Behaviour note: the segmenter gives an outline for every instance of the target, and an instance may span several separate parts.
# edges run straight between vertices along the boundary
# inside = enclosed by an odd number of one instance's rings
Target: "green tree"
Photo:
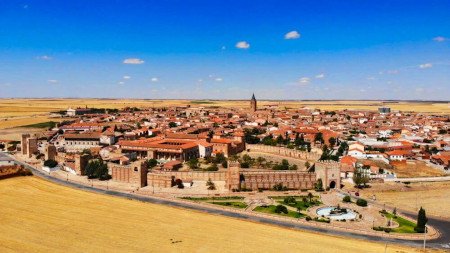
[[[347,195],[343,197],[343,202],[349,203],[350,201],[351,203],[351,197],[348,195]]]
[[[168,126],[171,128],[177,127],[177,124],[174,122],[169,122]]]
[[[151,169],[157,165],[157,160],[155,159],[149,159],[145,162],[147,163],[147,167],[150,169]]]
[[[195,170],[199,168],[199,162],[197,158],[194,158],[190,159],[187,163],[188,167],[192,170]]]
[[[323,183],[321,178],[319,178],[316,183],[315,185],[315,189],[318,190],[323,190]]]
[[[329,138],[328,143],[329,143],[331,148],[334,147],[335,143],[336,145],[336,139],[334,137],[330,137],[332,138]]]
[[[275,208],[274,212],[277,213],[281,213],[288,214],[288,210],[287,210],[286,206],[282,205],[277,205]]]
[[[355,169],[353,175],[353,181],[357,187],[361,187],[362,185],[366,186],[366,185],[369,181],[369,177],[361,172],[359,169]]]
[[[309,169],[310,165],[311,166],[308,160],[307,162],[306,160],[305,164],[304,164],[306,169]]]
[[[102,161],[104,160],[98,159],[94,159],[89,161],[85,169],[85,175],[90,179],[97,178],[101,180],[108,180],[112,177],[108,174],[108,171],[107,164]]]
[[[357,199],[356,204],[359,206],[366,207],[367,205],[367,201],[364,199]]]
[[[312,203],[312,200],[314,196],[313,195],[310,191],[307,196],[308,196],[309,202],[310,203]]]
[[[314,141],[316,142],[320,142],[322,145],[324,142],[323,135],[320,131],[319,133],[316,133],[315,136]]]
[[[212,179],[211,181],[210,177],[206,183],[207,189],[210,190],[216,190],[216,186],[215,185],[213,181],[212,183]]]
[[[417,224],[417,225],[414,229],[416,232],[421,233],[425,233],[425,228],[427,221],[428,223],[428,217],[427,219],[425,210],[421,207],[418,213]]]
[[[263,164],[266,160],[266,159],[260,156],[258,158],[257,156],[256,163],[258,170]]]

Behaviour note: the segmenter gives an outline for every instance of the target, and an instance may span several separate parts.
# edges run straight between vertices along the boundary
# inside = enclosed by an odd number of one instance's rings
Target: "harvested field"
[[[34,134],[40,133],[43,132],[43,129],[35,128],[9,128],[7,129],[0,129],[0,139],[11,140],[20,141],[21,138],[21,134],[25,133]]]
[[[438,169],[432,167],[428,165],[423,161],[407,161],[409,162],[395,164],[394,169],[392,169],[392,172],[396,173],[399,178],[422,177],[432,177],[445,176],[445,173]]]
[[[330,249],[334,252],[383,252],[385,246],[382,244],[291,230],[287,229],[192,211],[95,194],[61,186],[35,177],[20,177],[0,181],[0,219],[3,223],[0,227],[0,252],[220,252],[289,252],[299,248],[303,252],[320,252],[324,249]],[[395,245],[388,245],[387,252],[419,252],[419,250]]]
[[[438,216],[450,219],[450,213],[447,211],[450,210],[450,182],[424,182],[422,183],[412,183],[408,184],[400,183],[381,183],[371,184],[372,188],[365,189],[360,191],[363,197],[370,198],[375,194],[378,202],[385,203],[391,206],[394,206],[411,211],[417,211],[421,206],[426,209],[427,214]]]
[[[141,99],[0,99],[0,117],[28,116],[48,113],[54,111],[65,110],[70,107],[83,107],[108,108],[141,107],[157,107],[186,105],[197,106],[209,106],[226,107],[249,108],[249,100],[163,100]],[[272,105],[284,109],[297,109],[303,107],[315,108],[325,110],[355,109],[362,110],[376,110],[381,106],[387,106],[395,110],[436,113],[450,113],[450,107],[448,102],[403,102],[363,101],[269,101],[259,100],[257,106],[262,107]]]

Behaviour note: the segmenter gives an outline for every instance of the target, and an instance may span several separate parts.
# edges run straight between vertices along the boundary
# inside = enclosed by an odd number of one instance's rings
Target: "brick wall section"
[[[291,149],[286,148],[282,147],[271,146],[255,144],[247,144],[247,149],[251,151],[255,151],[268,153],[273,154],[295,158],[304,160],[308,160],[317,161],[320,157],[321,155],[313,152],[309,152]]]

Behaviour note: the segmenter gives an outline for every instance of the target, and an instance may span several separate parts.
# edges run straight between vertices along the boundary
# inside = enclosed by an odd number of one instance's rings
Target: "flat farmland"
[[[25,116],[48,113],[52,111],[65,110],[70,107],[83,107],[108,108],[141,107],[153,107],[176,106],[188,105],[195,106],[208,106],[227,107],[246,108],[250,105],[248,100],[164,100],[142,99],[0,99],[0,117]],[[262,100],[257,102],[260,107],[270,105],[290,109],[297,109],[303,107],[307,107],[328,110],[353,109],[356,110],[376,110],[381,106],[386,106],[390,107],[394,110],[410,111],[434,113],[450,113],[450,105],[446,102],[405,102],[401,101],[397,102],[369,101],[268,101]]]
[[[301,249],[301,252],[322,252],[326,248],[330,252],[383,252],[385,247],[383,244],[298,231],[209,214],[101,195],[65,187],[35,177],[10,178],[0,181],[0,219],[3,223],[0,227],[0,252],[293,252]],[[418,249],[389,244],[386,252],[420,252]]]
[[[163,100],[141,99],[0,99],[0,129],[9,128],[53,120],[49,118],[50,113],[71,108],[81,107],[121,109],[127,107],[149,108],[154,107],[183,106],[189,105],[193,107],[207,106],[234,108],[248,108],[249,104],[249,100]],[[326,110],[341,110],[345,109],[354,110],[376,110],[381,106],[387,106],[392,108],[392,110],[411,111],[426,113],[445,114],[450,114],[450,108],[449,103],[443,102],[439,103],[427,102],[411,102],[355,101],[264,101],[258,101],[259,108],[266,106],[270,106],[277,107],[281,109],[298,109],[304,107]]]
[[[395,183],[372,184],[372,187],[361,191],[363,197],[370,198],[375,194],[378,202],[385,203],[388,205],[411,211],[417,211],[421,206],[426,209],[427,214],[438,216],[445,218],[450,219],[450,182],[424,182],[420,183],[409,183],[411,184]]]

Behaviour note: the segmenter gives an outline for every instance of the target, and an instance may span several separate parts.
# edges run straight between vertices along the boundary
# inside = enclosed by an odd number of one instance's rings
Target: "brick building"
[[[121,165],[112,163],[108,163],[109,173],[114,181],[122,182],[131,184],[138,187],[145,187],[147,184],[147,175],[148,171],[147,164],[141,161],[137,161],[132,163],[128,165]]]

